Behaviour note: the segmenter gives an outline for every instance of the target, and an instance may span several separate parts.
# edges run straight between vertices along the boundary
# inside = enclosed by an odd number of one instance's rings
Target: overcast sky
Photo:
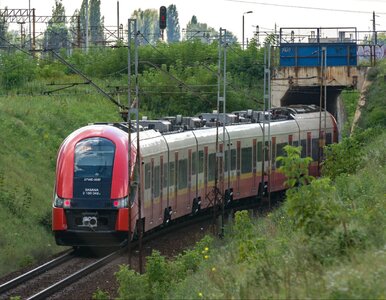
[[[175,3],[179,16],[181,29],[186,27],[187,23],[194,14],[200,23],[206,23],[217,30],[221,27],[233,32],[241,41],[242,31],[242,19],[244,12],[253,11],[253,13],[244,15],[245,38],[251,38],[257,24],[261,32],[272,30],[276,24],[277,28],[284,27],[356,27],[361,31],[372,30],[372,12],[376,11],[376,26],[378,30],[386,30],[386,0],[326,0],[322,1],[308,0],[229,0],[120,0],[120,23],[127,25],[127,20],[135,9],[158,8],[163,5],[168,6]],[[0,0],[0,7],[19,8],[35,8],[37,17],[51,15],[55,0]],[[117,22],[117,0],[101,0],[101,13],[105,18],[105,26],[115,26]],[[63,0],[67,15],[71,16],[75,10],[81,6],[81,0]]]

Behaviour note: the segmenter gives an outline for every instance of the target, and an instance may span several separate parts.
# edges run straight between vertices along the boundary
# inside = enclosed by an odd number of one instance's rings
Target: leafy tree
[[[213,37],[218,36],[218,33],[214,28],[210,27],[205,23],[199,23],[196,16],[193,15],[191,19],[186,26],[185,36],[184,39],[187,40],[199,40],[204,43],[210,43],[210,39]]]
[[[287,155],[277,157],[276,161],[281,162],[281,166],[278,169],[279,172],[285,174],[286,178],[285,185],[290,188],[301,185],[305,185],[314,179],[313,177],[308,175],[309,173],[309,165],[312,161],[311,157],[300,158],[302,146],[295,147],[287,145],[283,148]]]
[[[80,24],[78,24],[78,19],[80,22],[80,13],[79,9],[76,9],[73,14],[71,18],[70,25],[70,34],[72,42],[72,44],[77,46],[79,47],[81,46],[80,42],[81,38],[79,35],[78,28]]]
[[[6,41],[7,38],[8,24],[5,20],[6,19],[0,18],[0,48],[3,48],[8,46],[8,45]]]
[[[44,45],[45,49],[52,50],[56,51],[62,48],[68,48],[69,44],[69,37],[68,30],[65,24],[65,9],[63,5],[62,0],[55,0],[55,5],[52,10],[52,18],[49,20],[47,29],[44,36]]]
[[[81,6],[79,13],[80,19],[80,23],[81,39],[81,43],[83,48],[86,43],[86,36],[87,38],[86,31],[86,24],[88,21],[88,16],[86,16],[86,7],[88,4],[87,0],[83,0]]]
[[[0,76],[1,86],[7,90],[11,90],[12,88],[19,87],[28,82],[34,79],[36,75],[36,70],[37,70],[35,61],[29,56],[24,53],[20,52],[16,52],[8,54],[5,53],[0,56],[0,65],[2,66],[0,72]]]
[[[166,27],[167,33],[167,39],[169,43],[172,43],[180,41],[180,28],[177,9],[175,4],[171,4],[167,9],[167,29]]]
[[[96,45],[99,44],[104,41],[103,31],[104,23],[104,17],[101,17],[100,6],[100,0],[90,0],[89,15],[90,30],[91,38],[91,42]]]
[[[303,230],[308,236],[324,236],[330,234],[335,227],[341,220],[342,208],[335,199],[335,187],[331,184],[331,180],[327,177],[312,181],[309,185],[302,186],[298,189],[291,189],[286,192],[286,201],[284,205],[286,211],[297,229]]]
[[[352,136],[343,138],[341,142],[337,144],[332,144],[325,147],[325,152],[326,158],[322,166],[322,172],[323,176],[329,176],[333,180],[342,174],[355,174],[360,167],[363,160],[364,152],[364,147],[378,136],[380,129],[368,129],[363,131],[354,133]]]
[[[158,11],[155,9],[147,9],[143,11],[140,9],[134,11],[131,17],[137,19],[137,29],[140,33],[140,44],[152,44],[159,40],[160,35],[160,31],[158,21]]]

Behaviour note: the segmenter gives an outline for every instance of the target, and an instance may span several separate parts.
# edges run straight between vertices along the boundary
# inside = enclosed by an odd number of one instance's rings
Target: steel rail
[[[51,269],[73,258],[74,254],[75,251],[71,251],[69,252],[64,254],[33,269],[1,285],[0,286],[0,294],[4,293],[20,284],[25,282]]]
[[[110,254],[87,266],[76,272],[61,280],[41,291],[35,294],[28,298],[28,300],[37,299],[45,299],[50,296],[62,290],[76,281],[94,272],[107,264],[119,256],[126,248],[122,248]]]

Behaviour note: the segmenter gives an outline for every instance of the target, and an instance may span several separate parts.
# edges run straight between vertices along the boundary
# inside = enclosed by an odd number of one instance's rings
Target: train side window
[[[178,166],[179,170],[178,175],[178,189],[183,189],[187,187],[187,169],[188,163],[187,159],[181,159],[183,160],[179,160]]]
[[[242,155],[241,160],[242,158],[241,169],[241,173],[248,173],[252,172],[252,147],[246,147],[248,148],[243,148],[241,149]]]
[[[198,162],[199,167],[198,171],[199,173],[203,173],[204,169],[204,153],[201,149],[198,153],[199,164]]]
[[[174,186],[175,182],[174,182],[175,166],[175,162],[170,162],[169,165],[169,186]]]
[[[327,133],[326,136],[326,145],[332,144],[332,134],[331,133]]]
[[[155,166],[154,169],[154,175],[153,173],[154,179],[154,191],[153,191],[155,199],[157,197],[159,197],[160,193],[160,166]]]
[[[193,152],[192,155],[192,164],[191,169],[192,171],[192,175],[195,175],[196,174],[196,170],[197,156],[197,152]]]
[[[151,184],[150,169],[150,163],[146,163],[148,164],[145,164],[145,189],[149,189]]]
[[[236,149],[231,149],[231,170],[235,170],[236,168],[236,160],[237,156]]]
[[[168,184],[168,163],[164,163],[163,168],[164,175],[162,181],[163,179],[163,187],[166,188]]]
[[[301,140],[301,144],[302,148],[301,153],[301,157],[306,157],[306,140]]]
[[[258,142],[257,145],[257,161],[260,162],[262,161],[263,151],[262,146],[262,142]]]
[[[314,138],[313,140],[312,138],[312,158],[315,162],[316,161],[318,160],[319,150],[319,140],[318,138]]]
[[[210,155],[209,153],[208,170],[208,181],[214,180],[215,176],[216,168],[216,160],[215,153],[211,153]]]

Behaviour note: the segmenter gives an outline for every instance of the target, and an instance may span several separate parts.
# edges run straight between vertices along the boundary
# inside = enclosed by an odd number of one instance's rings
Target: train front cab
[[[114,134],[109,138],[104,137],[102,132],[97,136],[90,136],[86,134],[79,134],[79,137],[67,140],[63,145],[58,157],[57,168],[57,175],[53,207],[53,221],[52,226],[57,244],[73,246],[105,246],[120,245],[127,240],[128,221],[127,172],[127,151],[123,140],[114,140]]]

